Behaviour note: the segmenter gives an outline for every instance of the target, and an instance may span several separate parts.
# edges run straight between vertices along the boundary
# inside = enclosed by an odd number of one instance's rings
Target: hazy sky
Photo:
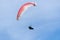
[[[31,1],[27,0],[0,0],[0,40],[60,40],[60,0],[29,0]],[[30,7],[22,16],[19,21],[16,20],[16,16],[19,9],[22,4],[26,3],[27,2],[36,2],[37,4],[37,6],[35,7]],[[32,26],[34,29],[35,30],[30,30],[29,31],[28,26],[30,26],[31,24]]]

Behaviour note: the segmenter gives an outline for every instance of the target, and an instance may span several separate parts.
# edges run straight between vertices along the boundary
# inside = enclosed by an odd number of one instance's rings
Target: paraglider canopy
[[[34,2],[28,2],[24,4],[23,4],[18,11],[17,16],[17,20],[19,20],[19,18],[26,10],[27,9],[32,6],[36,6],[36,3]]]

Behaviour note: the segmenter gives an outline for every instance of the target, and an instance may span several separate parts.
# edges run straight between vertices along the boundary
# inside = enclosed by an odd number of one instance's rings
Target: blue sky
[[[0,0],[0,40],[60,40],[59,36],[60,38],[60,0],[29,0],[31,1],[27,0]],[[30,7],[22,16],[19,21],[16,20],[16,16],[19,9],[22,4],[26,3],[27,2],[36,2],[37,4],[37,6],[35,7]],[[28,26],[30,26],[31,24],[32,26],[34,29],[35,30],[30,30],[29,31]]]

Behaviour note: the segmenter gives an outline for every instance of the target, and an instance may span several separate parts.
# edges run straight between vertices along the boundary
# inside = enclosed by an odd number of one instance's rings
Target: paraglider
[[[19,18],[26,10],[27,9],[32,6],[36,6],[35,2],[28,2],[24,4],[23,4],[20,8],[17,15],[17,20],[19,20]]]

